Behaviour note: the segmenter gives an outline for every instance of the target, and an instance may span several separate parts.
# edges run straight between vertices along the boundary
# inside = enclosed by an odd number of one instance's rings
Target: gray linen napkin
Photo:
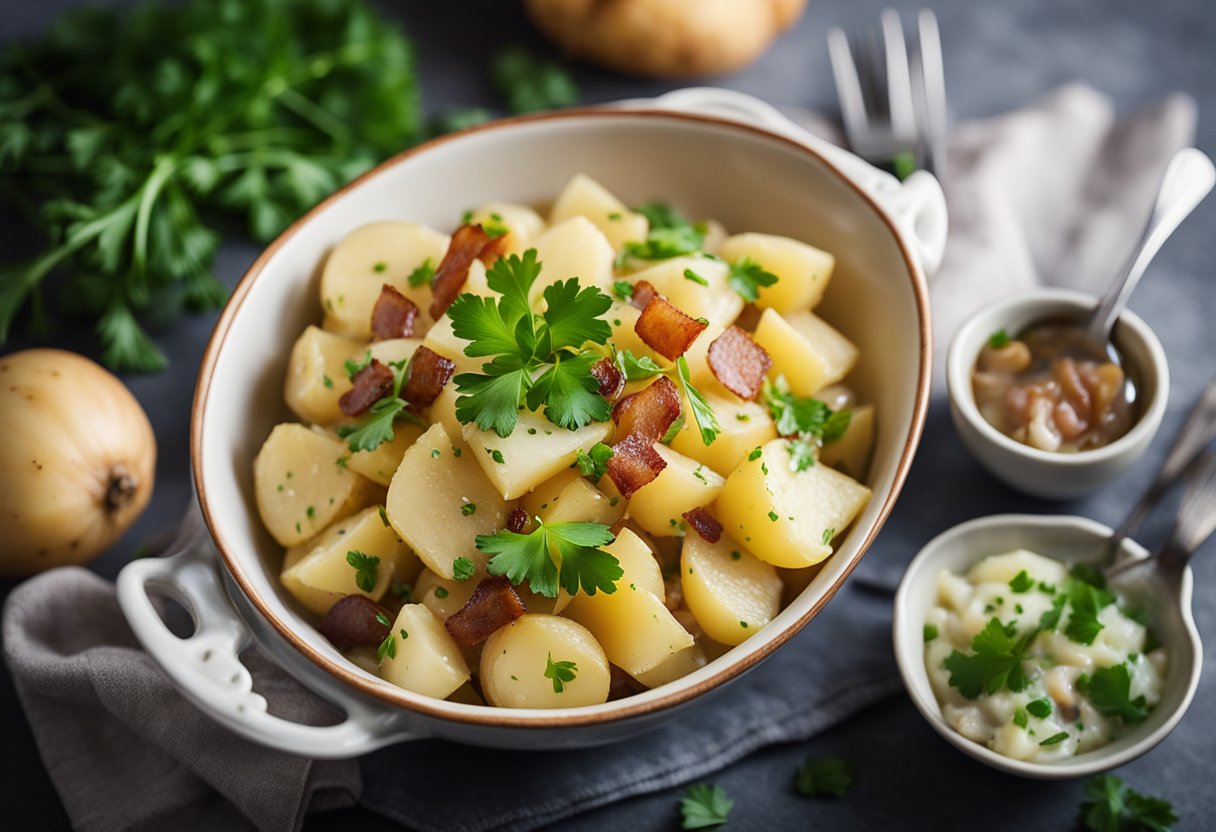
[[[5,653],[48,768],[76,826],[90,830],[177,825],[180,818],[197,820],[196,829],[234,819],[265,829],[294,829],[308,810],[348,802],[360,786],[353,763],[315,763],[261,749],[232,736],[189,707],[137,647],[119,612],[110,587],[82,570],[70,568],[32,579],[11,594],[4,616]],[[806,739],[898,689],[890,645],[890,598],[861,588],[860,583],[891,588],[920,541],[880,539],[850,582],[803,633],[744,679],[712,695],[666,727],[617,746],[566,752],[475,751],[440,741],[421,741],[382,750],[361,759],[363,805],[411,828],[426,830],[529,830],[610,802],[700,778],[765,745]],[[1195,105],[1181,95],[1119,123],[1108,99],[1084,86],[1071,84],[1024,111],[960,127],[951,145],[951,179],[945,184],[952,228],[945,259],[931,289],[939,359],[957,324],[974,309],[995,298],[1045,282],[1093,289],[1114,272],[1140,227],[1168,157],[1191,140]],[[257,684],[279,714],[304,721],[325,719],[325,707],[263,659],[248,656]],[[64,626],[69,621],[88,621],[89,628]]]

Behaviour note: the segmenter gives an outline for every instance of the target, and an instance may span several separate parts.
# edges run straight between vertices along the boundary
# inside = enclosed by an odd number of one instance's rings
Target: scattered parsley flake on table
[[[682,829],[689,830],[717,827],[726,823],[727,817],[733,806],[733,802],[721,786],[706,784],[698,784],[689,787],[681,801],[680,810],[682,817]]]

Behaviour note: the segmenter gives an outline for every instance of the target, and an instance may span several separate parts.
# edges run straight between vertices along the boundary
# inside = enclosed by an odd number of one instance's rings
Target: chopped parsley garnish
[[[748,257],[744,257],[737,262],[730,265],[729,284],[734,291],[748,302],[754,302],[758,300],[759,288],[771,286],[777,283],[779,278],[765,269]]]
[[[990,335],[988,341],[988,345],[994,349],[1001,349],[1007,346],[1011,343],[1011,339],[1006,330],[1000,329]]]
[[[1051,700],[1047,698],[1042,698],[1029,702],[1026,706],[1026,710],[1032,715],[1040,719],[1046,719],[1052,712],[1053,708]]]
[[[577,666],[575,662],[569,661],[553,661],[551,654],[548,654],[546,668],[543,676],[552,680],[554,693],[564,693],[565,685],[575,680],[577,673]]]
[[[1080,644],[1091,645],[1103,626],[1098,619],[1101,610],[1115,601],[1114,596],[1108,591],[1075,578],[1071,583],[1068,599],[1070,612],[1064,632],[1072,640]]]
[[[649,202],[635,209],[648,218],[649,230],[646,240],[639,242],[627,242],[618,256],[616,265],[620,266],[631,259],[658,260],[696,253],[702,247],[706,230],[704,224],[692,223],[669,204],[660,202]]]
[[[387,262],[383,261],[377,261],[373,266],[373,271],[377,273],[381,273],[387,270],[388,266]]]
[[[1110,667],[1097,669],[1092,674],[1084,691],[1095,709],[1109,716],[1115,716],[1127,723],[1138,723],[1147,719],[1148,709],[1144,695],[1131,699],[1130,694],[1131,677],[1126,663]]]
[[[473,576],[475,569],[474,565],[470,559],[463,557],[457,557],[453,563],[453,567],[454,579],[458,581],[465,581]]]
[[[463,516],[470,516],[475,514],[477,507],[475,503],[469,502],[461,504],[461,512]]]
[[[333,379],[327,374],[323,374],[322,379],[323,386],[329,389],[333,389],[334,385]]]
[[[762,399],[768,408],[779,435],[789,438],[790,469],[799,473],[814,465],[816,448],[839,440],[844,434],[851,420],[851,410],[832,411],[827,404],[817,399],[799,397],[788,390],[783,379],[779,378],[776,383],[765,380]]]
[[[1131,789],[1118,777],[1111,775],[1099,775],[1087,781],[1084,787],[1085,798],[1080,807],[1081,820],[1090,831],[1097,832],[1125,832],[1129,830],[1149,830],[1153,832],[1167,832],[1179,819],[1172,805],[1166,800],[1146,796]]]
[[[390,632],[383,640],[378,647],[377,652],[377,659],[382,662],[386,656],[390,659],[395,659],[397,652],[397,648],[395,636]]]
[[[402,360],[388,364],[393,373],[392,389],[383,397],[372,404],[367,413],[356,425],[345,425],[337,428],[337,435],[346,440],[351,452],[374,451],[380,444],[392,441],[394,437],[393,423],[399,418],[422,424],[419,418],[406,410],[407,403],[400,397],[400,391],[408,372],[408,360]],[[351,368],[348,360],[348,373]]]
[[[628,381],[642,380],[667,372],[648,355],[637,356],[627,349],[616,352],[616,365]]]
[[[699,784],[689,787],[681,801],[680,810],[682,817],[682,829],[691,830],[715,827],[726,823],[727,817],[733,806],[733,802],[721,786],[707,784]]]
[[[1009,586],[1014,593],[1024,593],[1029,591],[1034,587],[1035,583],[1024,568],[1009,582]]]
[[[517,422],[517,413],[523,406],[535,411],[544,405],[544,415],[553,423],[573,431],[593,421],[607,421],[612,407],[598,392],[598,384],[589,369],[601,355],[582,348],[585,343],[604,344],[612,334],[609,324],[599,316],[611,308],[611,298],[594,286],[581,287],[577,277],[547,285],[542,294],[548,307],[542,315],[533,313],[529,305],[529,291],[541,271],[535,248],[522,254],[498,259],[487,271],[488,288],[501,293],[500,299],[462,293],[448,310],[455,336],[470,341],[463,351],[470,356],[492,356],[492,360],[482,365],[482,373],[462,373],[453,378],[460,394],[456,404],[457,418],[463,423],[475,422],[479,428],[509,437]]]
[[[930,624],[925,624],[923,630],[923,639],[926,643],[935,640],[939,634],[938,628],[934,625]]]
[[[619,300],[628,300],[633,297],[634,290],[634,286],[629,280],[619,279],[613,282],[613,293]]]
[[[1026,710],[1022,708],[1016,708],[1013,717],[1013,721],[1016,726],[1025,730],[1028,726],[1028,715]]]
[[[966,655],[955,649],[944,661],[944,666],[950,673],[949,685],[957,688],[965,698],[976,699],[982,691],[992,695],[1005,686],[1014,693],[1024,690],[1029,683],[1022,666],[1024,653],[1040,631],[1035,629],[1018,639],[1014,622],[1004,626],[995,616],[972,640],[973,655]]]
[[[834,756],[827,756],[820,758],[807,759],[797,772],[795,780],[795,789],[802,795],[818,797],[829,796],[843,798],[854,783],[854,767],[850,762]]]
[[[612,594],[623,572],[616,558],[598,547],[611,543],[615,538],[608,526],[596,523],[572,522],[545,524],[537,517],[537,528],[525,535],[504,529],[492,535],[479,535],[476,539],[477,548],[492,555],[486,569],[493,575],[506,575],[516,586],[527,579],[532,590],[548,597],[557,597],[559,585],[574,596],[581,586],[586,595],[594,595],[597,590]]]
[[[377,612],[374,619],[383,626],[391,629],[392,625],[392,621],[383,613]]]
[[[429,285],[435,276],[436,270],[430,257],[426,259],[407,276],[408,285],[415,288],[425,285]]]
[[[355,569],[355,583],[357,587],[365,592],[372,592],[376,586],[380,557],[372,556],[357,550],[349,550],[346,555],[346,562]]]
[[[495,449],[485,448],[487,453],[496,464],[505,464],[505,458],[500,450]]]
[[[444,587],[440,586],[436,586],[434,590],[434,594],[436,598],[441,599],[446,599],[450,594],[448,590]]]
[[[770,510],[767,516],[771,522],[775,522],[779,519],[779,515],[774,511]]]
[[[1053,599],[1052,607],[1041,615],[1039,623],[1040,629],[1047,631],[1055,630],[1058,626],[1062,615],[1063,609],[1068,599],[1067,594],[1058,594]]]
[[[432,458],[439,458],[441,455],[441,451],[437,448],[433,448],[430,454]]]
[[[704,287],[709,287],[709,280],[698,274],[693,269],[687,268],[682,272],[685,279]]]
[[[368,367],[372,360],[372,355],[369,348],[362,359],[357,360],[353,359],[346,359],[344,363],[344,368],[348,378],[353,381],[354,377],[360,372]]]
[[[1058,744],[1068,738],[1068,732],[1059,732],[1043,740],[1038,744],[1041,746],[1050,746]]]
[[[681,355],[676,362],[676,370],[678,379],[683,387],[693,416],[700,433],[703,443],[707,446],[713,443],[722,430],[712,409],[702,393],[689,382],[689,368],[685,357]]]
[[[835,536],[836,532],[836,528],[829,528],[824,530],[821,541],[823,545],[828,545]]]
[[[388,528],[391,526],[387,516],[386,507],[383,505],[378,505],[377,508],[381,521],[384,527]]]
[[[582,476],[598,481],[607,471],[606,462],[613,457],[613,451],[611,447],[603,443],[596,443],[588,453],[580,449],[577,452],[575,464]]]

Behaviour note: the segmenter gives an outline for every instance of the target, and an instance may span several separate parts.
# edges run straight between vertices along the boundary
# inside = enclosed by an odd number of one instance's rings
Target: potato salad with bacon
[[[320,274],[321,325],[307,327],[291,350],[283,395],[299,421],[275,426],[252,464],[257,504],[265,528],[285,550],[280,582],[300,606],[316,615],[319,631],[353,662],[397,686],[428,696],[512,708],[575,707],[602,703],[676,680],[759,632],[806,585],[871,497],[865,484],[876,414],[844,385],[860,354],[852,342],[813,312],[833,276],[834,256],[795,239],[760,233],[728,234],[717,222],[690,222],[669,204],[648,203],[631,210],[599,183],[579,174],[561,192],[545,216],[521,204],[489,203],[468,212],[451,235],[413,222],[380,222],[358,228],[332,248]]]

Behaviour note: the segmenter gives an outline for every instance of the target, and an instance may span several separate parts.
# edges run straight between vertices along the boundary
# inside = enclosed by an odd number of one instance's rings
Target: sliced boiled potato
[[[760,319],[753,337],[769,354],[773,362],[770,376],[784,376],[792,392],[803,397],[809,397],[844,378],[854,366],[859,356],[859,351],[848,339],[821,319],[809,312],[796,312],[783,315],[766,308]]]
[[[468,681],[471,674],[459,648],[436,616],[422,604],[407,604],[401,608],[389,634],[395,645],[395,655],[385,655],[380,662],[380,676],[391,683],[419,694],[440,699],[446,698]]]
[[[391,285],[415,303],[420,311],[416,321],[417,331],[423,332],[432,324],[428,312],[431,301],[430,281],[412,286],[408,277],[428,260],[433,268],[441,264],[449,243],[448,236],[426,226],[412,222],[393,221],[369,224],[353,230],[332,250],[323,267],[320,285],[321,304],[325,312],[324,328],[350,337],[368,339],[371,335],[370,321],[372,310],[384,284]]]
[[[655,450],[668,463],[655,479],[635,492],[629,503],[629,517],[649,533],[656,536],[674,536],[682,534],[686,524],[681,515],[697,506],[708,506],[717,498],[724,484],[723,477],[704,464],[661,444],[655,444]]]
[[[418,560],[383,521],[378,507],[370,507],[332,525],[311,542],[312,548],[288,567],[286,559],[281,577],[282,584],[304,607],[323,616],[335,602],[348,595],[360,594],[377,601],[383,597],[400,568],[405,572],[409,562]],[[369,590],[357,582],[359,570],[347,560],[351,551],[377,560],[374,585]]]
[[[984,583],[1008,583],[1024,570],[1032,580],[1058,585],[1067,577],[1067,568],[1060,562],[1024,549],[1018,549],[1011,552],[985,557],[973,566],[966,574],[967,581],[973,585]]]
[[[824,560],[833,552],[831,541],[849,525],[867,503],[871,493],[869,488],[823,464],[815,464],[799,472],[791,470],[787,439],[777,439],[763,445],[759,457],[745,457],[727,479],[715,505],[716,515],[726,531],[760,559],[774,565],[793,568],[809,566]]]
[[[612,333],[609,339],[616,349],[621,352],[628,350],[636,356],[649,356],[662,364],[667,361],[653,351],[641,338],[637,333],[635,327],[641,312],[635,307],[626,302],[619,301],[614,301],[607,313],[601,317],[611,325]]]
[[[707,660],[706,653],[700,644],[694,644],[675,653],[650,670],[635,675],[632,677],[648,688],[654,688],[683,677],[704,666]]]
[[[607,701],[610,679],[610,670],[605,652],[588,630],[573,621],[552,615],[526,614],[490,635],[482,652],[479,679],[487,701],[494,706],[518,708],[566,708],[600,704]]]
[[[619,199],[591,177],[579,173],[574,176],[563,189],[554,203],[549,216],[550,225],[557,225],[573,217],[584,217],[595,225],[604,235],[614,250],[619,250],[628,242],[640,242],[646,239],[649,229],[649,224],[645,216],[629,210]]]
[[[875,409],[873,405],[863,405],[852,409],[849,424],[843,435],[836,441],[822,446],[819,456],[821,462],[855,478],[864,477],[868,469],[870,454],[873,446],[875,426]]]
[[[485,476],[470,450],[460,442],[450,439],[441,423],[431,426],[405,454],[388,490],[386,509],[389,520],[399,535],[418,555],[427,567],[442,577],[453,578],[453,563],[457,557],[473,557],[476,535],[491,534],[501,528],[508,509],[494,486]]]
[[[729,392],[724,396],[712,392],[704,394],[716,417],[721,430],[712,444],[706,446],[685,402],[683,411],[686,417],[683,426],[670,443],[672,449],[704,464],[724,477],[732,471],[739,460],[756,447],[777,437],[776,428],[765,407],[755,402],[742,400]]]
[[[617,592],[623,587],[631,590],[642,589],[648,591],[662,599],[665,593],[664,582],[659,565],[650,547],[638,535],[628,528],[623,528],[612,543],[606,545],[600,548],[616,558],[623,573],[617,584]],[[568,606],[573,597],[561,588],[553,612],[560,613]]]
[[[730,327],[745,306],[744,299],[730,287],[730,266],[723,261],[699,256],[682,256],[660,261],[644,270],[629,275],[632,282],[647,280],[673,304],[690,317],[703,318],[720,328]]]
[[[423,604],[443,622],[461,609],[467,604],[480,580],[485,577],[484,564],[487,558],[481,553],[476,551],[471,559],[477,566],[477,570],[473,577],[463,581],[441,577],[428,569],[421,572],[413,585],[411,602]]]
[[[572,522],[589,522],[612,526],[624,514],[626,507],[625,501],[609,497],[583,477],[579,476],[568,483],[552,501],[547,508],[540,511],[539,515],[545,523]]]
[[[303,421],[321,425],[333,424],[344,418],[338,404],[339,398],[352,387],[345,369],[345,361],[362,348],[359,342],[309,325],[293,344],[284,385],[284,400],[293,413]]]
[[[349,454],[349,459],[346,464],[354,471],[383,486],[389,485],[407,449],[412,446],[423,433],[426,428],[412,422],[399,420],[393,424],[393,439],[380,445],[372,451],[363,450]]]
[[[463,427],[456,416],[456,403],[461,394],[457,391],[455,381],[449,381],[442,389],[439,395],[425,412],[428,419],[431,423],[441,423],[449,436],[461,436]]]
[[[486,297],[497,297],[498,293],[489,287],[486,267],[481,260],[474,260],[470,263],[467,273],[466,280],[462,288],[462,293],[468,293]]]
[[[586,627],[598,640],[609,660],[631,675],[636,676],[654,668],[674,654],[692,645],[694,638],[673,616],[659,596],[641,587],[621,582],[612,594],[598,592],[593,596],[578,594],[564,610],[563,614]]]
[[[520,499],[519,504],[527,513],[529,519],[544,515],[558,500],[562,492],[568,485],[581,478],[579,471],[573,467],[566,467],[532,489]]]
[[[537,258],[542,270],[530,290],[530,301],[535,307],[540,303],[544,288],[553,283],[577,277],[581,287],[596,286],[606,293],[612,292],[614,250],[602,232],[588,218],[577,216],[551,226],[534,240],[531,246],[537,250]]]
[[[506,253],[522,253],[545,228],[545,222],[537,212],[526,206],[517,204],[492,201],[482,204],[471,212],[470,223],[480,224],[486,229],[507,229]]]
[[[375,485],[340,462],[349,453],[344,443],[297,423],[286,423],[275,426],[254,461],[254,482],[257,505],[264,525],[280,544],[290,546],[311,538],[338,518],[346,516],[376,500],[380,493]]]
[[[470,342],[457,337],[453,332],[451,318],[444,314],[427,332],[422,344],[439,355],[451,359],[455,365],[454,375],[467,372],[481,372],[481,368],[490,359],[483,357],[473,357],[465,354],[464,349]],[[449,381],[449,386],[455,383]]]
[[[800,241],[777,235],[749,232],[731,236],[722,242],[717,253],[727,261],[736,264],[748,258],[779,279],[774,285],[759,288],[757,305],[763,308],[772,308],[781,313],[812,309],[819,303],[833,273],[835,262],[833,255]]]
[[[716,543],[709,543],[698,534],[690,533],[685,537],[681,555],[681,585],[684,601],[704,632],[717,642],[732,645],[741,643],[774,618],[779,611],[783,586],[775,567],[757,558],[726,534]]]
[[[387,366],[403,361],[408,361],[423,343],[423,339],[415,337],[399,338],[373,342],[350,356],[357,361],[364,358],[369,351],[371,356]]]
[[[474,422],[463,426],[463,436],[489,481],[493,483],[505,500],[516,499],[575,462],[578,450],[586,451],[606,438],[611,428],[610,423],[592,423],[573,431],[556,426],[540,413],[520,411],[515,429],[508,437],[502,437],[492,430],[481,430]]]

